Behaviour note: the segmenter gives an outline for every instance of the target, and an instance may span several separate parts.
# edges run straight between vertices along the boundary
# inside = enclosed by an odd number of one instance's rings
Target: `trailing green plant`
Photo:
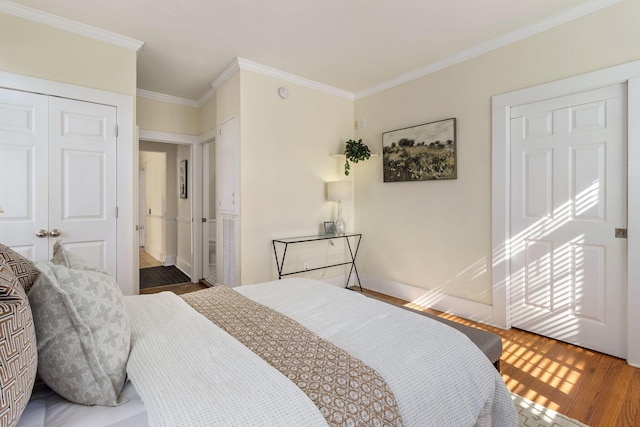
[[[362,143],[362,139],[356,141],[351,139],[346,142],[345,154],[346,158],[345,165],[345,175],[348,176],[350,172],[350,162],[356,163],[369,159],[371,155],[370,149],[366,144]]]

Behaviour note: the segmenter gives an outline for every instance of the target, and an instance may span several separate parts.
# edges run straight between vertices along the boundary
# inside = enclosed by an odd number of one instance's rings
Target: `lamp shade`
[[[327,183],[327,199],[331,201],[340,201],[351,200],[351,183],[348,181],[333,181]]]

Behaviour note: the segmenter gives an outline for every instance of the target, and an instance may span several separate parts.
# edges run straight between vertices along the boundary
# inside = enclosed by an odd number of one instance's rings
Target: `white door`
[[[146,203],[146,168],[139,169],[139,175],[138,212],[138,228],[139,234],[138,238],[139,242],[139,247],[145,247],[146,225],[147,206]]]
[[[626,99],[625,85],[618,85],[516,107],[511,109],[511,273],[511,312],[512,326],[616,356],[626,358],[626,238],[616,238],[616,229],[626,229]]]
[[[6,212],[0,215],[0,241],[33,260],[51,258],[53,244],[60,239],[67,248],[98,267],[116,275],[116,108],[107,106],[17,91],[0,89],[0,202],[0,206]]]
[[[29,259],[47,259],[49,254],[48,235],[48,189],[46,167],[48,160],[48,96],[3,89],[0,89],[0,206],[5,213],[0,213],[0,243],[9,246]]]
[[[108,106],[66,99],[51,97],[49,107],[50,126],[49,147],[49,223],[50,245],[60,238],[66,248],[96,266],[116,276],[116,152],[116,108]]]
[[[236,118],[235,117],[220,125],[220,140],[218,148],[217,175],[218,186],[216,194],[218,202],[218,207],[219,213],[226,214],[238,214],[237,194],[238,154],[239,132]]]

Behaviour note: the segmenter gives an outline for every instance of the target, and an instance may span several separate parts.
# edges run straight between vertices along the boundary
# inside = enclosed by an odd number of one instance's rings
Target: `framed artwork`
[[[438,121],[382,133],[383,157],[383,182],[417,181],[432,180],[457,179],[456,148],[456,118],[452,118]]]
[[[187,185],[188,185],[187,178],[187,160],[181,160],[179,166],[179,190],[181,199],[187,199],[188,190]]]
[[[331,235],[335,234],[335,226],[334,222],[330,221],[325,221],[324,224],[324,234],[327,235]]]

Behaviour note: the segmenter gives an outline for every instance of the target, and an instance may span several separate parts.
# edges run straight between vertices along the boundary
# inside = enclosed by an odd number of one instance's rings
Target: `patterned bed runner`
[[[402,421],[392,392],[379,374],[361,361],[310,331],[292,319],[274,310],[255,302],[224,286],[217,286],[209,289],[182,295],[183,299],[195,309],[223,329],[290,379],[315,403],[329,424],[335,426],[402,426]]]

